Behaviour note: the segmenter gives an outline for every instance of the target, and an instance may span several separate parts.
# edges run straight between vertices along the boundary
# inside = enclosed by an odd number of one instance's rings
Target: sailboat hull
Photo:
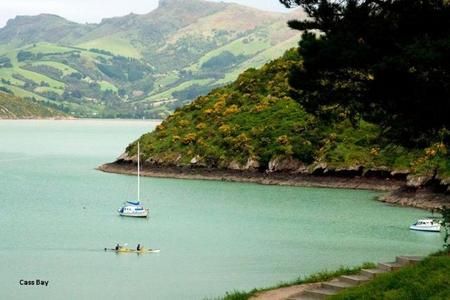
[[[150,210],[146,209],[145,210],[137,212],[136,211],[132,212],[125,212],[127,211],[121,212],[119,210],[119,216],[130,217],[147,218]]]

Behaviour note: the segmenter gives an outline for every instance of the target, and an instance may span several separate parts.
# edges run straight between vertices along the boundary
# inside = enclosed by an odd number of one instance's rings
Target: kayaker
[[[140,251],[141,250],[141,246],[142,245],[138,244],[136,249],[138,250],[136,251]]]
[[[120,248],[120,245],[117,243],[115,247],[115,249],[117,252]]]

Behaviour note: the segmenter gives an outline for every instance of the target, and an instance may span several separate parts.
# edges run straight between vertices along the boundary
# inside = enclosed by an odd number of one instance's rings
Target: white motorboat
[[[137,177],[138,181],[137,184],[137,198],[138,200],[136,202],[132,201],[128,201],[123,204],[118,210],[118,212],[121,216],[132,217],[148,217],[149,213],[149,209],[148,208],[144,208],[143,204],[140,201],[140,145],[138,142],[138,149],[137,158],[138,162],[137,167]]]
[[[435,232],[440,232],[441,228],[441,223],[440,225],[439,221],[432,219],[418,219],[416,223],[412,224],[409,228],[412,230],[420,231]]]

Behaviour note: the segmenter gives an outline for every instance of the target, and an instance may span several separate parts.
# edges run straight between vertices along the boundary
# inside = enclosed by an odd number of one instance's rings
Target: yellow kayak
[[[112,251],[118,253],[157,253],[161,251],[158,249],[143,248],[139,250],[134,249],[125,247],[121,247],[117,250],[113,248],[114,249],[111,249],[105,248],[105,251]]]

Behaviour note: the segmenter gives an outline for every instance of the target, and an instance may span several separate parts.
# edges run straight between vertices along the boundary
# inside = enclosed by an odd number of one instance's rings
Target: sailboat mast
[[[138,141],[138,156],[137,160],[138,160],[137,167],[138,171],[137,169],[138,181],[138,192],[137,199],[139,203],[140,201],[140,144]]]

